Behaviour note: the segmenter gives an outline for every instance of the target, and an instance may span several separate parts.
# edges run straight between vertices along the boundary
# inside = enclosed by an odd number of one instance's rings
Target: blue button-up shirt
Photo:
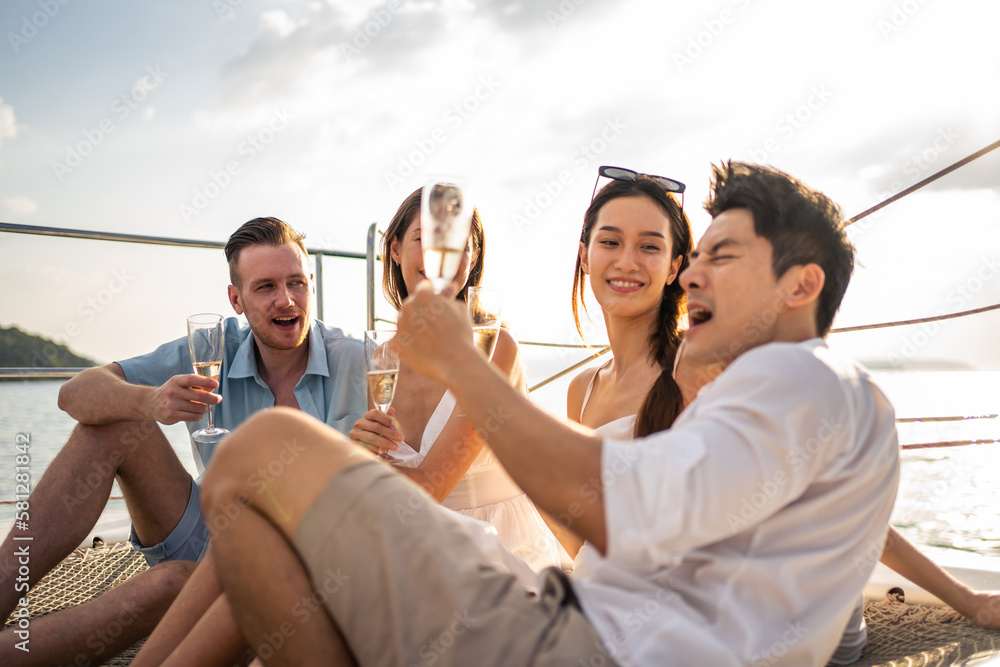
[[[363,343],[319,321],[313,320],[307,342],[309,347],[307,368],[293,390],[301,410],[347,435],[354,423],[367,409],[367,395]],[[222,403],[214,408],[215,425],[232,430],[257,411],[274,406],[274,395],[258,373],[254,338],[248,325],[241,326],[238,318],[228,318],[225,323],[225,348],[218,392],[224,397]],[[130,383],[154,386],[159,386],[175,375],[193,373],[188,341],[185,337],[165,344],[148,354],[117,362]],[[191,443],[199,468],[209,465],[215,446]],[[186,423],[188,430],[192,432],[207,425],[207,416],[200,421]]]

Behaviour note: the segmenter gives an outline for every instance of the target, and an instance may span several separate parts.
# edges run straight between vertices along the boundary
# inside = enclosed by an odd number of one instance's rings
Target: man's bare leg
[[[85,604],[31,620],[29,652],[17,649],[15,645],[22,640],[14,634],[15,626],[0,633],[0,665],[100,664],[119,654],[150,633],[167,611],[170,603],[179,592],[195,567],[194,563],[186,561],[173,561],[160,564],[129,579],[103,595]]]
[[[6,619],[24,593],[14,590],[19,566],[17,550],[26,544],[30,545],[30,564],[28,582],[32,586],[77,547],[96,523],[107,503],[116,474],[138,536],[143,544],[153,545],[165,539],[181,518],[189,498],[191,481],[163,433],[154,422],[91,426],[78,424],[68,441],[50,465],[29,497],[30,531],[21,533],[13,529],[0,547],[0,618]],[[33,537],[31,542],[13,541],[15,535]]]
[[[235,618],[248,645],[268,665],[355,664],[336,627],[312,594],[315,587],[291,543],[302,519],[331,479],[344,469],[371,457],[326,426],[293,410],[276,409],[255,415],[219,446],[203,487],[202,507],[211,530],[218,575],[234,611]],[[259,472],[278,471],[263,478]],[[303,608],[312,610],[307,614],[296,613]]]

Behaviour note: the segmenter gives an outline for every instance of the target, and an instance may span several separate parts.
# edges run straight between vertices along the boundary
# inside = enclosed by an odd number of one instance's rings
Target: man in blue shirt
[[[250,326],[239,327],[236,318],[226,320],[225,349],[220,382],[194,374],[186,337],[164,344],[152,353],[80,372],[60,389],[59,406],[80,422],[29,498],[33,530],[29,581],[32,586],[78,546],[99,519],[117,477],[133,522],[131,540],[151,565],[166,563],[135,583],[132,602],[150,611],[131,622],[133,630],[152,629],[207,549],[208,529],[201,514],[199,487],[181,463],[157,423],[168,425],[184,421],[192,432],[200,427],[210,405],[215,406],[215,424],[232,430],[254,412],[271,406],[287,406],[301,410],[346,434],[367,407],[363,343],[311,318],[311,297],[315,289],[302,236],[277,218],[258,218],[245,223],[230,238],[225,249],[232,283],[228,288],[230,302],[237,314],[245,316]],[[14,589],[18,557],[12,531],[0,548],[0,616],[6,619],[24,593]],[[54,641],[67,644],[68,656],[50,662],[73,662],[79,639],[70,641],[66,621],[52,624],[53,637],[44,639],[42,623],[32,623],[32,637],[40,648]],[[210,464],[215,444],[195,443],[199,467]],[[101,607],[89,609],[88,618],[103,617]],[[122,611],[117,602],[108,619]]]

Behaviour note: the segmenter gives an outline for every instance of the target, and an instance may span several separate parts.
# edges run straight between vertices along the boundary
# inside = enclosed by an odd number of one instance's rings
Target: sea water
[[[48,466],[68,439],[76,422],[57,406],[58,392],[65,380],[43,380],[21,381],[14,380],[0,382],[0,532],[6,534],[13,524],[18,489],[16,475],[26,467],[31,488],[35,487]],[[84,542],[88,543],[97,534],[109,542],[127,539],[130,524],[120,488],[116,482],[98,528],[90,533]],[[187,430],[182,423],[163,427],[164,432],[184,466],[195,478],[198,474]],[[31,512],[29,505],[29,518],[25,534],[30,536]],[[28,465],[21,465],[24,460],[22,451],[26,452]]]
[[[903,451],[901,481],[892,523],[915,544],[970,551],[1000,557],[1000,514],[996,501],[1000,481],[993,476],[1000,467],[1000,418],[937,422],[899,423],[901,445],[961,440],[986,440],[984,444]],[[29,437],[29,473],[33,487],[69,436],[75,422],[56,406],[60,380],[0,382],[0,501],[14,501],[15,489],[19,434]],[[1000,413],[1000,371],[947,371],[887,372],[872,373],[896,407],[897,418],[915,418],[994,415]],[[179,423],[164,429],[182,464],[196,477],[197,473],[186,428]],[[569,377],[532,395],[535,401],[554,414],[562,416],[565,410],[565,385]],[[127,517],[122,500],[111,500],[103,518],[111,539],[123,539],[127,531]],[[14,518],[14,504],[0,504],[0,530],[6,533]],[[121,496],[116,483],[111,496]]]

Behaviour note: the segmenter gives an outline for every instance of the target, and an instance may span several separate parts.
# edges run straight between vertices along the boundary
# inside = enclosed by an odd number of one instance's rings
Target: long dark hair
[[[391,259],[390,249],[392,241],[396,239],[401,243],[406,232],[420,212],[422,189],[417,189],[404,200],[397,210],[383,236],[380,249],[383,266],[383,291],[386,298],[395,309],[399,310],[408,294],[400,266]],[[468,279],[456,298],[466,301],[469,286],[479,286],[484,272],[485,250],[485,238],[483,225],[477,209],[473,210],[470,235],[475,255],[475,262],[470,268]]]
[[[655,325],[649,339],[650,359],[660,366],[661,372],[648,393],[636,419],[634,436],[638,438],[669,428],[684,406],[682,393],[672,375],[675,356],[681,340],[678,325],[680,316],[686,312],[686,298],[679,280],[675,280],[664,287]],[[647,197],[659,206],[669,220],[672,245],[671,261],[681,258],[678,276],[688,265],[688,256],[693,247],[690,222],[673,196],[651,179],[641,176],[633,181],[612,181],[599,191],[585,214],[580,240],[585,247],[589,246],[590,238],[601,208],[611,200],[623,197]],[[578,254],[573,285],[572,309],[578,332],[582,333],[579,314],[580,303],[586,313],[584,298],[586,278]]]

